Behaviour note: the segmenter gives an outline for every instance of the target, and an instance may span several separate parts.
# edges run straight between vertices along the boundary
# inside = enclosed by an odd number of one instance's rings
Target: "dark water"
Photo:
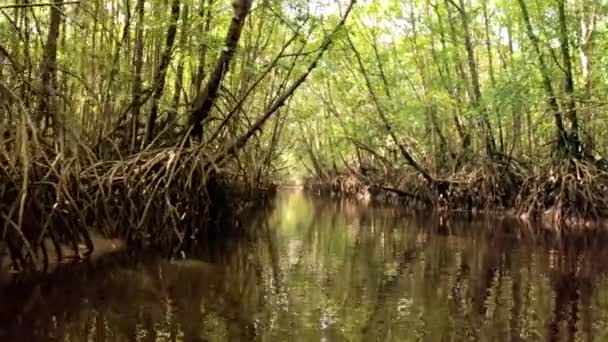
[[[281,193],[269,217],[250,220],[256,235],[246,239],[212,243],[200,252],[197,258],[174,261],[151,257],[128,260],[123,257],[111,258],[93,268],[83,265],[64,270],[35,282],[6,288],[0,296],[0,341],[419,341],[461,341],[608,340],[608,283],[606,277],[608,254],[606,238],[598,235],[558,240],[505,219],[449,220],[424,215],[416,217],[393,209],[370,209],[347,202],[312,199],[296,192]]]

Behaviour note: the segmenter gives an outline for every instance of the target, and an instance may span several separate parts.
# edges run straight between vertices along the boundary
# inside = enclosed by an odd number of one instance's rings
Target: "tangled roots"
[[[608,173],[593,163],[579,160],[572,160],[568,163],[551,164],[538,170],[524,182],[517,203],[517,208],[520,214],[526,217],[541,217],[557,225],[565,224],[570,225],[579,225],[588,222],[608,217]]]
[[[84,146],[76,145],[63,149],[52,146],[37,138],[35,134],[21,129],[16,136],[0,142],[0,226],[2,230],[1,241],[8,250],[14,267],[22,269],[42,264],[46,267],[50,256],[47,246],[52,243],[56,258],[61,259],[65,254],[62,246],[67,246],[74,257],[88,256],[94,248],[90,233],[92,228],[108,237],[124,237],[129,242],[140,242],[170,248],[179,248],[187,236],[192,236],[207,223],[206,214],[213,196],[218,197],[218,186],[210,190],[210,179],[215,179],[218,185],[220,174],[208,161],[212,159],[199,147],[189,148],[178,146],[147,151],[124,158],[108,161],[101,160]]]

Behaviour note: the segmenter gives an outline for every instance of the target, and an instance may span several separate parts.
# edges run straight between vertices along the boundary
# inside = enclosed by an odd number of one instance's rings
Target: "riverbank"
[[[201,148],[177,146],[151,149],[136,154],[101,158],[85,146],[74,145],[60,153],[42,141],[34,139],[26,141],[21,137],[18,143],[5,142],[0,149],[0,225],[3,229],[3,240],[13,267],[17,270],[40,268],[46,269],[56,259],[90,257],[96,248],[91,234],[97,234],[107,239],[122,239],[130,248],[151,247],[170,253],[175,253],[207,230],[228,234],[229,227],[237,227],[240,213],[256,206],[265,205],[275,192],[275,187],[269,183],[249,184],[227,170],[212,167],[212,161]],[[8,153],[12,150],[23,153]]]
[[[352,168],[324,179],[312,178],[306,181],[304,187],[309,192],[324,196],[353,198],[366,203],[387,204],[417,209],[428,209],[441,212],[502,213],[528,221],[552,230],[577,229],[608,229],[608,172],[592,163],[576,161],[570,164],[552,164],[531,166],[531,164],[515,163],[486,163],[473,167],[463,167],[459,172],[448,174],[441,178],[426,179],[420,173],[410,172],[379,173],[368,175],[356,172]]]

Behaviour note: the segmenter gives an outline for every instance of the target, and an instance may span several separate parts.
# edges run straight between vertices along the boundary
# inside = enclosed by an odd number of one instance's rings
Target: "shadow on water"
[[[406,213],[391,208],[368,208],[346,201],[312,199],[299,192],[281,192],[271,213],[252,218],[248,223],[255,232],[244,239],[217,239],[203,243],[190,258],[171,261],[151,255],[131,256],[121,253],[104,258],[92,265],[82,264],[58,269],[52,274],[33,281],[15,283],[0,292],[0,341],[66,341],[81,340],[104,341],[352,341],[463,340],[605,340],[608,336],[608,255],[606,234],[581,235],[558,238],[539,230],[527,228],[510,219],[489,217],[472,220]]]

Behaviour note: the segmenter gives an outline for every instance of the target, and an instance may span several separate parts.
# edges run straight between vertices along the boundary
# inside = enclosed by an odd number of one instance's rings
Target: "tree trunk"
[[[593,50],[598,18],[596,6],[599,6],[592,2],[587,4],[587,1],[582,1],[580,11],[581,12],[580,19],[580,33],[579,50],[582,78],[584,83],[585,93],[585,98],[590,98],[593,86],[591,75],[592,63],[591,58]]]
[[[228,67],[235,53],[245,20],[252,4],[252,0],[236,0],[233,2],[234,10],[234,14],[226,36],[224,46],[216,63],[213,71],[204,89],[196,100],[192,111],[190,115],[190,125],[192,126],[191,135],[200,140],[203,134],[203,122],[208,116],[217,96],[218,91],[223,78],[228,71]]]
[[[103,112],[105,120],[103,121],[104,131],[109,127],[113,107],[111,102],[115,101],[115,89],[114,85],[116,78],[119,74],[120,68],[121,51],[128,38],[130,31],[131,17],[130,4],[130,0],[125,0],[125,24],[124,24],[121,37],[116,46],[116,49],[112,57],[112,63],[110,73],[104,93],[102,94]],[[128,135],[125,133],[125,141],[128,141]]]
[[[426,121],[427,127],[427,133],[432,154],[435,159],[435,165],[436,169],[440,169],[444,167],[448,156],[452,156],[449,146],[438,122],[436,105],[434,104],[430,94],[431,92],[431,84],[427,68],[427,64],[423,56],[420,52],[420,48],[418,44],[418,31],[416,23],[419,20],[416,18],[413,3],[410,10],[410,19],[412,23],[412,38],[414,56],[417,62],[416,65],[422,81],[423,96],[416,95],[423,104],[427,115]],[[381,66],[381,61],[378,55],[378,50],[376,42],[376,38],[374,35],[373,45],[376,56],[377,64]],[[381,73],[383,80],[387,79],[383,72]],[[388,82],[384,81],[386,89],[388,89]],[[439,152],[436,152],[436,145],[439,145]],[[435,52],[434,44],[432,44],[432,51]],[[387,95],[390,99],[390,95],[387,91]],[[436,144],[436,140],[439,140],[439,144]],[[416,92],[415,87],[412,91]]]
[[[463,151],[466,153],[470,150],[471,144],[471,134],[461,120],[462,99],[465,95],[465,94],[471,97],[471,93],[467,84],[467,76],[465,71],[458,51],[456,30],[452,16],[451,8],[448,0],[444,0],[448,16],[447,18],[450,31],[450,38],[454,47],[454,54],[451,59],[454,65],[456,75],[460,78],[460,82],[452,82],[452,78],[449,76],[447,86],[450,94],[456,103],[456,109],[453,115],[453,120],[459,134]],[[440,26],[440,32],[443,32],[443,18],[438,7],[436,7],[436,12]],[[445,39],[442,39],[442,43],[444,51],[447,51],[447,44],[445,43]],[[449,73],[449,67],[445,66],[448,70]],[[464,84],[464,92],[462,86]]]
[[[525,0],[518,0],[522,15],[528,36],[537,55],[540,70],[543,82],[543,84],[547,97],[547,103],[550,109],[553,113],[557,132],[558,142],[559,146],[565,146],[567,143],[567,136],[563,122],[563,116],[551,82],[551,77],[540,47],[540,43],[538,38],[534,32],[531,23]]]
[[[456,7],[460,14],[464,33],[464,42],[469,70],[471,76],[472,96],[473,94],[472,101],[473,105],[481,117],[481,125],[488,155],[492,155],[496,151],[496,147],[491,126],[485,106],[482,102],[482,96],[479,78],[479,74],[476,61],[474,48],[471,31],[469,25],[470,21],[469,14],[465,9],[465,5],[464,0],[460,0],[460,5]]]
[[[568,32],[565,3],[565,0],[558,0],[559,26],[559,30],[560,48],[562,55],[564,74],[564,90],[566,97],[566,116],[570,122],[570,134],[573,140],[578,142],[578,134],[579,126],[577,118],[574,88],[574,83],[572,63],[570,52],[570,44]]]
[[[41,74],[42,88],[39,107],[39,114],[41,119],[44,123],[44,129],[47,129],[52,120],[54,127],[54,134],[58,134],[60,123],[58,119],[58,115],[56,105],[57,79],[57,43],[59,35],[59,31],[61,20],[61,12],[58,8],[63,4],[63,0],[58,0],[56,4],[50,8],[50,18],[49,29],[43,55],[41,67]]]
[[[132,100],[133,104],[131,122],[131,144],[130,151],[134,152],[138,134],[139,126],[139,118],[141,105],[142,89],[142,77],[143,61],[144,39],[143,35],[144,19],[144,4],[145,0],[137,0],[136,9],[137,16],[136,31],[135,53],[134,56],[134,76],[132,90]]]
[[[201,89],[202,82],[205,77],[205,68],[206,64],[207,56],[208,45],[203,42],[200,47],[198,66],[197,66],[196,71],[192,76],[193,81],[192,90],[192,97],[197,97]],[[210,28],[211,22],[211,7],[215,0],[200,0],[199,14],[204,20],[201,25],[202,33],[208,33]]]
[[[293,94],[306,80],[312,71],[317,67],[320,60],[331,45],[337,34],[343,26],[351,11],[356,1],[357,0],[351,0],[340,21],[329,35],[324,40],[322,44],[319,48],[319,51],[315,57],[300,76],[275,99],[268,107],[260,118],[254,122],[246,133],[242,135],[222,153],[213,159],[208,165],[216,165],[221,163],[231,156],[234,156],[242,147],[246,145],[249,139],[253,136],[255,132],[260,130],[269,118],[273,116],[286,102]]]
[[[153,138],[155,134],[155,128],[158,112],[159,103],[164,91],[167,69],[169,65],[177,31],[177,22],[179,18],[180,4],[180,0],[173,0],[171,7],[171,19],[167,33],[166,44],[157,70],[155,74],[154,83],[154,87],[152,99],[151,111],[147,125],[146,132],[142,148],[146,146]]]
[[[398,139],[386,114],[375,92],[364,63],[360,54],[356,48],[349,35],[347,35],[347,40],[357,60],[360,71],[364,77],[368,91],[376,107],[376,109],[384,125],[387,132],[395,144],[399,149],[406,162],[422,175],[429,183],[433,183],[434,180],[430,173],[417,162],[412,155]]]
[[[487,0],[483,0],[482,3],[484,21],[485,37],[485,42],[487,53],[488,68],[488,72],[490,77],[490,82],[493,89],[496,85],[496,81],[494,69],[494,63],[492,50],[491,37],[489,23],[489,18],[487,6]],[[495,109],[496,118],[497,122],[499,138],[499,143],[500,151],[503,152],[504,150],[504,138],[502,117],[500,109]]]
[[[180,105],[181,94],[184,90],[183,80],[184,68],[184,55],[183,51],[180,55],[178,65],[176,72],[176,77],[174,86],[173,105],[168,118],[167,119],[167,125],[173,125]],[[188,23],[189,9],[188,4],[185,4],[182,15],[182,30],[180,34],[180,40],[179,44],[182,51],[186,48],[186,44],[188,36]]]

